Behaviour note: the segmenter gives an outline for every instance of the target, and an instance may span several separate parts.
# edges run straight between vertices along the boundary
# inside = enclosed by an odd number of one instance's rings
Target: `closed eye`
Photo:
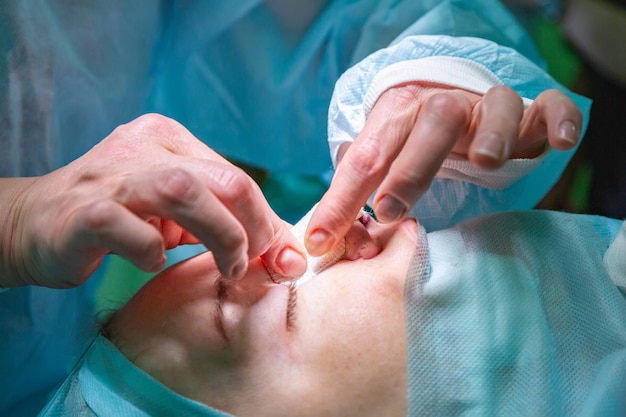
[[[227,298],[228,292],[228,286],[225,280],[220,276],[216,281],[217,290],[216,291],[216,298],[215,302],[216,308],[216,314],[214,315],[215,323],[216,328],[228,345],[229,343],[229,339],[226,332],[224,324],[224,316],[222,307],[223,301]]]

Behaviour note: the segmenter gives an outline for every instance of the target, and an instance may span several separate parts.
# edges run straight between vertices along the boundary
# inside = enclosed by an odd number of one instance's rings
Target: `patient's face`
[[[375,222],[355,222],[346,240],[346,258],[323,271],[315,278],[298,287],[296,303],[288,322],[289,288],[272,282],[266,269],[259,259],[251,261],[247,276],[240,281],[226,285],[220,279],[211,254],[203,254],[166,270],[148,283],[115,317],[110,328],[113,340],[130,360],[178,393],[238,416],[325,416],[406,415],[406,343],[404,317],[404,282],[417,240],[417,224],[408,219],[395,225],[382,225]]]

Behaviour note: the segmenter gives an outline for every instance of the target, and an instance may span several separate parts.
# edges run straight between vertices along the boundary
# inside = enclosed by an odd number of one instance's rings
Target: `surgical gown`
[[[42,175],[79,157],[119,125],[147,112],[157,112],[175,118],[205,143],[232,160],[264,169],[275,175],[290,173],[328,178],[332,165],[327,143],[327,113],[335,82],[349,68],[360,64],[369,54],[412,35],[449,35],[453,45],[435,44],[420,50],[426,55],[460,56],[468,52],[453,46],[465,43],[459,36],[487,39],[499,46],[488,53],[505,54],[513,60],[540,62],[529,40],[499,3],[485,0],[461,1],[448,0],[400,1],[383,0],[337,1],[311,0],[297,3],[288,0],[184,1],[113,0],[108,2],[56,0],[10,0],[0,3],[0,176]],[[0,294],[0,415],[32,415],[45,403],[48,393],[65,377],[93,330],[92,294],[97,281],[94,277],[88,284],[75,290],[59,291],[33,287],[13,289]],[[455,222],[482,212],[532,206],[555,179],[570,154],[563,154],[561,159],[546,159],[547,170],[520,180],[514,195],[524,196],[523,200],[498,199],[500,192],[471,186],[466,182],[444,178],[436,180],[420,212],[426,213],[442,209],[438,198],[454,201],[456,196],[465,196],[459,204],[446,208],[448,220]],[[548,79],[535,86],[535,75],[511,73],[507,80],[519,78],[518,93],[531,99],[545,86],[559,87]],[[496,59],[487,67],[495,72],[499,64]],[[542,185],[533,192],[533,181]]]

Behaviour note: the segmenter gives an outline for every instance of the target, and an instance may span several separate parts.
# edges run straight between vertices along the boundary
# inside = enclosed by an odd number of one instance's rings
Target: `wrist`
[[[13,287],[26,285],[25,275],[26,261],[24,251],[25,246],[23,241],[25,220],[24,209],[25,195],[37,178],[0,178],[0,222],[3,226],[0,236],[0,292]]]

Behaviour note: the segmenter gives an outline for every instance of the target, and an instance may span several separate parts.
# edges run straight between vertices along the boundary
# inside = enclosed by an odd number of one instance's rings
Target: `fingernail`
[[[560,124],[559,129],[559,137],[564,140],[572,144],[576,144],[578,141],[578,136],[577,129],[574,123],[570,121],[565,121]]]
[[[306,259],[300,253],[289,247],[282,250],[278,256],[276,262],[277,266],[289,276],[292,277],[300,276],[306,272]]]
[[[407,208],[404,204],[394,197],[387,195],[376,205],[375,211],[377,218],[384,222],[392,222],[397,220],[404,216],[407,210]]]
[[[490,135],[486,140],[482,142],[478,148],[474,150],[474,152],[488,157],[493,159],[497,161],[501,160],[504,150],[504,143],[500,137],[496,135]]]
[[[316,256],[321,256],[329,250],[333,243],[332,237],[328,231],[321,229],[317,229],[311,234],[305,244],[307,250],[311,255]]]

